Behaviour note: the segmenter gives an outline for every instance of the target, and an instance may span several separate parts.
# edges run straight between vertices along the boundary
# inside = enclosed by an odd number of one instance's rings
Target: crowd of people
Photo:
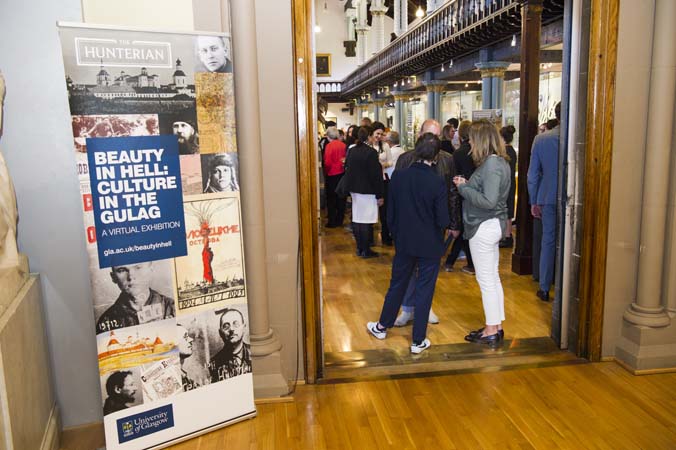
[[[367,322],[367,330],[377,339],[385,339],[388,329],[394,326],[404,326],[413,321],[411,352],[418,355],[432,345],[426,335],[428,323],[440,322],[431,307],[442,256],[447,255],[442,268],[451,273],[462,254],[466,260],[461,272],[475,275],[480,289],[485,319],[483,326],[468,332],[464,340],[497,349],[505,339],[502,324],[505,319],[504,294],[499,274],[499,249],[514,246],[512,219],[515,213],[517,153],[511,144],[516,130],[511,124],[500,129],[486,119],[473,122],[449,119],[443,128],[436,120],[428,119],[421,126],[414,149],[405,152],[400,145],[399,134],[380,123],[363,118],[358,126],[351,126],[343,133],[331,122],[320,145],[324,170],[328,228],[343,227],[347,196],[351,199],[351,227],[356,244],[356,256],[362,258],[375,258],[381,255],[370,248],[374,245],[374,225],[380,221],[381,246],[395,246],[390,283],[378,321]],[[539,264],[539,298],[547,302],[553,278],[558,160],[558,120],[551,130],[544,132],[535,140],[528,178],[529,199],[534,217],[542,220],[541,253]],[[555,111],[559,119],[560,103]]]

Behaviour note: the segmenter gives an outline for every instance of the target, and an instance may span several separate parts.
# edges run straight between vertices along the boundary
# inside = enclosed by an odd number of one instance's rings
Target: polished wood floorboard
[[[348,352],[372,349],[407,348],[411,340],[411,326],[390,329],[387,340],[380,341],[369,335],[365,328],[366,322],[378,320],[390,279],[393,248],[377,245],[373,247],[382,256],[371,259],[362,259],[355,255],[356,248],[351,233],[342,228],[325,229],[320,237],[321,253],[323,308],[323,335],[325,352]],[[455,265],[455,271],[448,273],[441,270],[437,281],[433,303],[433,309],[440,319],[440,324],[428,325],[428,336],[433,345],[442,344],[464,343],[464,337],[467,331],[482,326],[484,318],[479,287],[474,276],[460,271],[465,261],[458,260]],[[520,276],[511,272],[511,249],[501,249],[500,274],[505,294],[505,327],[506,338],[526,338],[550,336],[551,320],[551,303],[542,302],[535,296],[538,286],[531,276]],[[376,245],[381,241],[376,230]]]
[[[170,447],[175,450],[342,449],[559,449],[645,449],[656,450],[676,448],[676,374],[634,376],[613,362],[498,372],[324,385],[299,385],[292,403],[258,405],[258,417]],[[96,437],[71,435],[64,437],[62,450],[92,450]]]

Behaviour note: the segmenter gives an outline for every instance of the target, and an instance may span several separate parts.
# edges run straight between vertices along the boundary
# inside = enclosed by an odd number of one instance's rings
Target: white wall
[[[81,21],[81,0],[34,0],[30,2],[3,2],[0,18],[0,68],[4,74],[7,84],[3,134],[0,145],[5,156],[16,188],[19,210],[19,250],[29,257],[31,270],[41,274],[46,325],[57,398],[65,426],[97,421],[101,416],[101,407],[93,317],[79,188],[75,171],[65,77],[56,25],[56,20]]]
[[[321,32],[315,34],[316,54],[326,53],[331,54],[331,77],[319,77],[316,81],[341,81],[348,75],[357,68],[357,57],[346,57],[343,42],[347,39],[346,24],[344,10],[344,2],[333,0],[326,1],[327,11],[324,10],[324,0],[315,0],[315,23],[320,25]],[[389,42],[389,36],[393,32],[394,22],[391,18],[385,17],[385,26],[386,46]],[[373,52],[375,45],[375,39],[369,38],[369,46]]]
[[[337,118],[337,127],[342,129],[346,131],[349,126],[357,123],[358,119],[355,111],[351,116],[349,111],[345,112],[340,111],[348,106],[344,103],[328,103],[328,110],[325,116],[328,118],[333,117]]]

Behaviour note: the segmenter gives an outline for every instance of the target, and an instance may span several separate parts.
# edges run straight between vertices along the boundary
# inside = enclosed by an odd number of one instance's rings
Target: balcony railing
[[[461,56],[493,43],[498,42],[520,32],[521,20],[521,4],[524,0],[456,0],[443,6],[371,58],[342,81],[342,95],[355,95],[383,85],[388,85],[400,78],[418,73],[453,58]],[[563,14],[563,0],[544,0],[543,23]]]

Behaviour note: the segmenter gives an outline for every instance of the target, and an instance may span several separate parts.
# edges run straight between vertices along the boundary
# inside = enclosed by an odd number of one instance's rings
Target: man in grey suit
[[[537,136],[533,143],[528,174],[528,190],[532,216],[542,220],[542,235],[539,268],[539,289],[536,294],[542,301],[549,301],[549,290],[554,278],[555,250],[556,209],[558,184],[558,161],[560,128],[557,124],[555,128]],[[560,121],[560,113],[561,103],[559,102],[555,108],[556,119]]]

